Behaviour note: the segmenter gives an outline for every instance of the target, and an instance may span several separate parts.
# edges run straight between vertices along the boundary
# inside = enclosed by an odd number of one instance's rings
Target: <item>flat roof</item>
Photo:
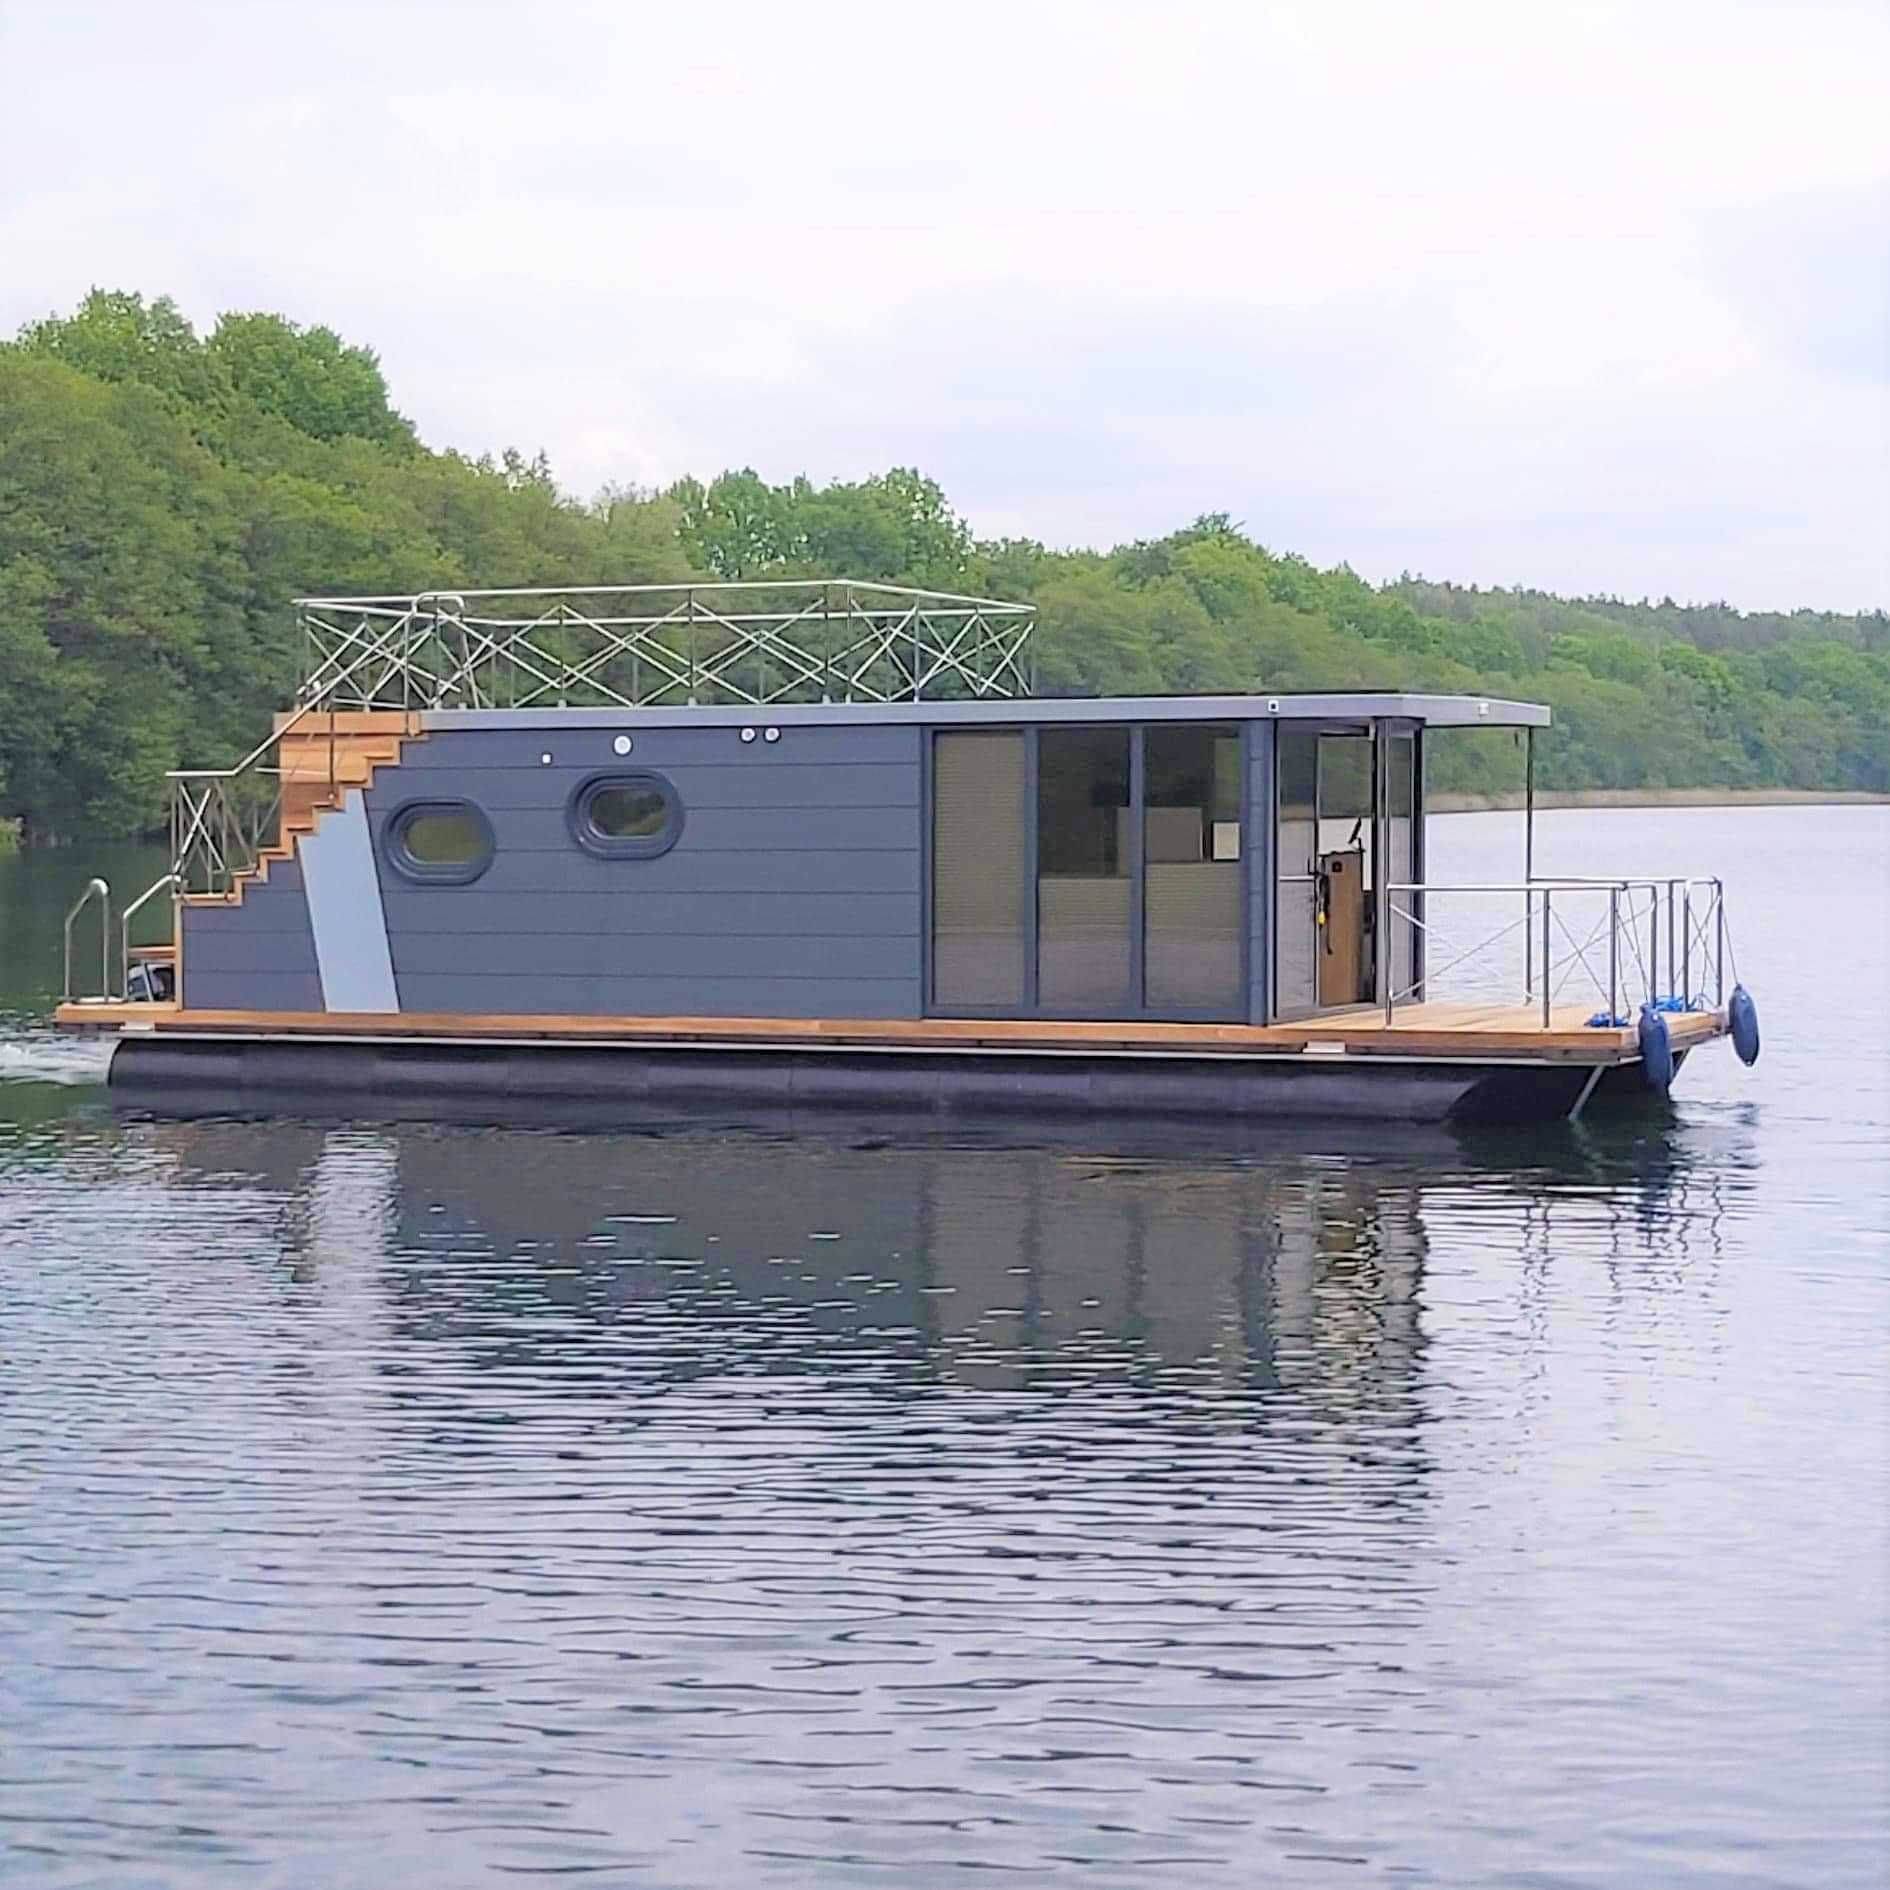
[[[677,705],[673,706],[426,710],[419,718],[427,730],[568,728],[575,723],[595,727],[863,725],[1038,725],[1131,722],[1309,720],[1325,722],[1407,719],[1433,727],[1531,728],[1551,725],[1551,712],[1546,705],[1482,696],[1373,692],[1272,695],[1256,694],[1073,698],[1026,697],[952,701]]]

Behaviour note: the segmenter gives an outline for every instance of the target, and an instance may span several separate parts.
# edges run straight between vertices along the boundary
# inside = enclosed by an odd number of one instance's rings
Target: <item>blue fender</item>
[[[1728,1023],[1735,1051],[1742,1063],[1750,1067],[1758,1060],[1761,1046],[1760,1029],[1755,1003],[1743,984],[1735,984],[1727,1005]]]
[[[1675,1073],[1675,1065],[1669,1029],[1665,1017],[1649,1002],[1641,1006],[1638,1033],[1643,1075],[1650,1088],[1663,1095],[1669,1090]]]

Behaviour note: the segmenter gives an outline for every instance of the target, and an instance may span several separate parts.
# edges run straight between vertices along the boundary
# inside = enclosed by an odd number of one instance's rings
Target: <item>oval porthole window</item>
[[[570,803],[570,822],[575,839],[589,852],[610,858],[650,858],[670,850],[681,834],[683,810],[673,785],[663,776],[646,770],[593,776],[579,786]]]
[[[466,800],[411,801],[396,810],[387,824],[384,851],[394,869],[409,879],[432,883],[467,884],[481,876],[493,860],[494,840],[490,823],[481,809]]]

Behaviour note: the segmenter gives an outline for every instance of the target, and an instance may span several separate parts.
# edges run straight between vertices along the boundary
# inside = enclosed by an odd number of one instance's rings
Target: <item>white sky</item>
[[[1171,5],[975,0],[934,8],[805,0],[511,4],[0,0],[0,331],[76,302],[92,284],[170,294],[204,327],[224,308],[267,307],[371,345],[429,444],[546,451],[572,490],[738,467],[827,479],[913,463],[938,478],[978,532],[1106,544],[1226,509],[1265,543],[1387,578],[1406,568],[1467,581],[1844,609],[1890,604],[1890,9],[1876,0],[1433,0]]]

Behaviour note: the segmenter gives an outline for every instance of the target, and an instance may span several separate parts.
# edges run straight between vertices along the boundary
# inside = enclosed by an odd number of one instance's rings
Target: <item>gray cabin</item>
[[[1092,1019],[1268,1023],[1415,994],[1421,958],[1408,892],[1423,876],[1423,748],[1430,726],[1541,726],[1544,709],[1478,698],[1334,695],[740,706],[422,711],[393,763],[377,766],[235,905],[188,902],[182,911],[181,998],[189,1009],[643,1017]]]

